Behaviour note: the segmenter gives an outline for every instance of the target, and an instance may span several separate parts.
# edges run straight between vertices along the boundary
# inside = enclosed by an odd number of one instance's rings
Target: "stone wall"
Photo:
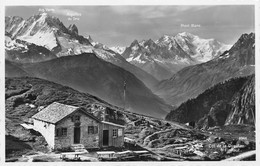
[[[99,123],[95,120],[89,117],[85,114],[78,110],[72,114],[56,124],[56,128],[54,129],[65,127],[67,128],[67,136],[58,136],[60,137],[55,136],[55,149],[64,148],[70,147],[73,143],[74,145],[74,131],[75,123],[73,122],[71,117],[77,115],[81,116],[80,117],[80,143],[78,144],[82,144],[86,147],[84,148],[98,148],[99,146],[99,134],[88,134],[88,126],[100,126],[99,125]],[[98,129],[99,131],[99,127],[98,127]]]

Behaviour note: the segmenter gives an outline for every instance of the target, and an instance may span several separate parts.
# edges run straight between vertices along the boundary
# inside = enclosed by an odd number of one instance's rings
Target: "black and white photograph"
[[[27,163],[32,162],[100,162],[132,165],[138,162],[144,162],[166,164],[199,163],[222,161],[242,161],[247,161],[254,165],[257,160],[257,147],[259,143],[256,138],[257,133],[257,98],[256,87],[257,79],[256,62],[259,57],[259,46],[255,47],[260,36],[255,32],[258,27],[256,21],[258,6],[255,0],[245,4],[199,4],[157,4],[149,4],[149,2],[132,4],[78,4],[53,4],[6,3],[3,8],[4,37],[2,39],[3,47],[1,64],[4,70],[1,79],[4,88],[1,94],[5,95],[1,107],[3,125],[1,147],[4,154],[3,162]]]

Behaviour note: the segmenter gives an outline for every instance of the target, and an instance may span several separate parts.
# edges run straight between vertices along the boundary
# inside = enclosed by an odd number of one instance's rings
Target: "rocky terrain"
[[[231,47],[222,43],[214,39],[204,39],[192,34],[185,32],[182,33],[179,33],[174,36],[165,35],[158,39],[159,40],[153,41],[152,39],[139,41],[136,40],[132,42],[130,46],[125,48],[124,52],[121,55],[129,62],[137,66],[151,74],[159,80],[167,79],[171,77],[175,73],[181,69],[188,66],[208,61],[213,59],[217,57],[222,53]]]
[[[255,122],[255,75],[245,77],[235,78],[222,83],[220,83],[212,87],[201,94],[196,98],[188,100],[182,104],[177,108],[171,111],[166,117],[167,120],[177,121],[183,123],[191,122],[192,121],[196,122],[198,128],[205,128],[217,126],[232,125],[238,125],[245,124],[254,126]]]

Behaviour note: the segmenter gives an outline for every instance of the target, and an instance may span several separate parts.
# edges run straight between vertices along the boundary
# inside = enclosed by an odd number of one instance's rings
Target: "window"
[[[88,126],[88,134],[97,134],[98,132],[98,126]]]
[[[61,136],[67,136],[67,128],[62,128]]]
[[[122,136],[123,134],[123,130],[122,129],[118,129],[118,136]]]
[[[118,135],[118,129],[113,129],[113,137],[117,137]]]
[[[55,136],[58,137],[63,136],[67,136],[67,128],[57,128],[56,131]]]

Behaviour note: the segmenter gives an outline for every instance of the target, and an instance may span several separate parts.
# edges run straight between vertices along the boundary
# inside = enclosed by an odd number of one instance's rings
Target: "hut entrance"
[[[109,130],[103,130],[103,146],[108,146],[109,138]]]
[[[80,127],[74,127],[74,144],[79,144],[80,142]]]

